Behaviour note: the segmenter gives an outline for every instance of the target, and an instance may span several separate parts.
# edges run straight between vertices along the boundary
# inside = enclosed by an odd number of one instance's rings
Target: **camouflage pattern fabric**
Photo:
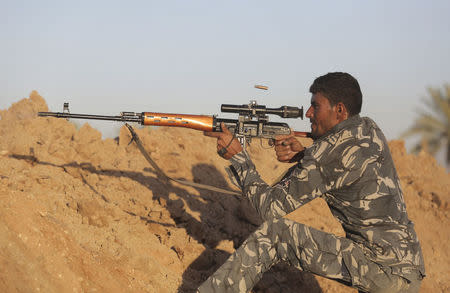
[[[361,247],[349,239],[320,231],[288,219],[282,218],[266,222],[245,241],[241,246],[197,291],[202,293],[209,292],[219,293],[232,292],[247,292],[262,278],[262,273],[266,271],[274,264],[284,261],[300,270],[309,272],[329,278],[339,280],[346,284],[350,284],[364,292],[418,292],[420,281],[410,282],[403,278],[383,271],[379,265],[367,259]]]
[[[416,292],[425,273],[421,249],[412,223],[408,218],[398,176],[385,138],[378,126],[370,119],[356,115],[340,123],[306,149],[304,156],[299,163],[292,167],[280,182],[272,186],[267,185],[260,177],[247,153],[243,152],[235,155],[231,160],[230,172],[239,186],[265,222],[227,261],[224,265],[199,288],[199,292],[246,292],[257,282],[263,273],[280,260],[287,261],[297,268],[330,278],[341,280],[363,291],[372,292],[397,292]],[[341,238],[280,218],[317,197],[322,197],[327,203],[333,215],[338,219],[346,233],[346,238]]]

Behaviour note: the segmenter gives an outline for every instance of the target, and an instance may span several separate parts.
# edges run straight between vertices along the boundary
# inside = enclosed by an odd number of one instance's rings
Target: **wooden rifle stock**
[[[294,136],[297,137],[309,137],[309,138],[311,137],[311,133],[310,132],[306,132],[294,131]]]

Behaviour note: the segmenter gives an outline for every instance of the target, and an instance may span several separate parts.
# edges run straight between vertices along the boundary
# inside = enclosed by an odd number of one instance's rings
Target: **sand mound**
[[[44,98],[33,92],[28,99],[23,99],[0,113],[0,292],[190,292],[215,270],[260,222],[245,200],[232,196],[161,181],[130,140],[128,130],[123,126],[117,139],[102,140],[99,132],[85,123],[78,131],[74,124],[63,119],[37,117],[37,111],[48,111]],[[425,153],[415,156],[407,154],[402,141],[392,141],[390,145],[400,175],[410,217],[414,222],[423,247],[427,273],[421,292],[448,292],[450,284],[449,259],[449,205],[450,175],[432,157]],[[203,136],[201,132],[183,129],[167,128],[154,129],[144,128],[137,131],[154,160],[170,176],[232,189],[224,169],[228,162],[216,156],[214,140]],[[279,265],[266,274],[253,292],[346,292],[353,291],[337,283]],[[323,201],[317,200],[288,216],[320,229],[342,235],[342,230],[333,218]],[[276,162],[272,150],[263,149],[256,140],[249,149],[264,179],[271,183],[290,166]]]

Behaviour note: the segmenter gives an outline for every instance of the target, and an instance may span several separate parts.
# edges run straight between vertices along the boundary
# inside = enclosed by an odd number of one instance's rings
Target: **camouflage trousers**
[[[420,285],[420,281],[414,282],[409,282],[402,277],[386,273],[375,263],[369,260],[358,245],[349,239],[320,231],[300,223],[281,218],[263,224],[253,233],[247,239],[229,258],[222,266],[199,287],[197,292],[205,293],[240,292],[248,292],[261,278],[263,273],[278,262],[285,261],[302,271],[310,272],[331,279],[335,279],[359,289],[363,292],[418,292]]]

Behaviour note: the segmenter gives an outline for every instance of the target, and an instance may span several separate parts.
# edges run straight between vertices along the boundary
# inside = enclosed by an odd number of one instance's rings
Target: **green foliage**
[[[419,114],[412,127],[405,132],[402,136],[403,138],[420,135],[422,140],[413,148],[413,152],[417,153],[424,148],[429,152],[434,155],[443,147],[447,147],[447,164],[450,165],[450,85],[446,84],[443,91],[437,88],[428,88],[429,97],[423,100],[425,106],[425,110],[420,111]]]

